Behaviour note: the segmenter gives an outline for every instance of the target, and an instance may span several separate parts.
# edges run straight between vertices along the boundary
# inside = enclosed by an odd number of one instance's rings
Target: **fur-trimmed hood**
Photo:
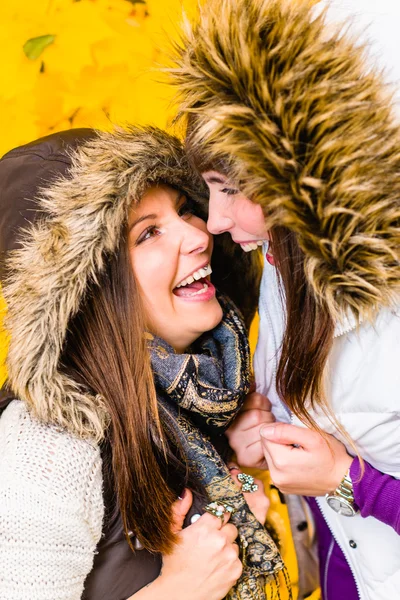
[[[108,420],[101,398],[89,395],[58,368],[69,322],[79,309],[88,286],[96,282],[109,256],[116,250],[132,203],[138,202],[150,186],[165,183],[182,190],[200,206],[205,200],[204,184],[189,166],[179,140],[155,128],[132,128],[126,130],[118,129],[109,134],[90,130],[73,130],[52,135],[12,151],[0,161],[1,194],[0,253],[3,290],[8,306],[6,326],[11,338],[8,359],[8,385],[16,396],[24,400],[40,421],[58,425],[82,437],[102,439]],[[230,262],[248,274],[250,264],[245,256]],[[232,257],[238,253],[225,242],[217,247],[223,256]]]
[[[186,28],[171,76],[179,88],[182,113],[196,116],[189,129],[188,148],[202,147],[209,164],[226,164],[228,173],[247,196],[262,205],[268,225],[280,224],[294,231],[305,256],[305,272],[317,298],[323,299],[335,320],[350,310],[357,319],[370,318],[377,307],[395,302],[400,291],[400,136],[388,88],[368,57],[366,50],[354,41],[345,28],[328,24],[324,10],[317,12],[308,0],[208,0],[201,9],[199,22]]]

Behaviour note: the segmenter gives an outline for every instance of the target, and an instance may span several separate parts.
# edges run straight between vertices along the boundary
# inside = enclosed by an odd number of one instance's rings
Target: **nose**
[[[207,228],[209,232],[215,235],[228,231],[234,226],[234,221],[232,220],[224,209],[223,203],[218,201],[211,192],[210,194],[209,207],[209,212],[207,224]]]
[[[206,251],[208,249],[210,242],[210,236],[203,223],[203,229],[191,224],[188,222],[181,222],[184,227],[181,242],[181,253],[187,255],[199,254]]]

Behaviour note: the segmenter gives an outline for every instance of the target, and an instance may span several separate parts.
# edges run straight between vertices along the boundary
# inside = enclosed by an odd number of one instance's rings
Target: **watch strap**
[[[350,474],[350,469],[348,469],[338,486],[335,490],[333,494],[341,497],[354,506],[354,494],[353,485]]]

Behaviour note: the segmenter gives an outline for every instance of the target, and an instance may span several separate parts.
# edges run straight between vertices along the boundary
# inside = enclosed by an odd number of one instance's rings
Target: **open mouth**
[[[211,266],[209,264],[204,267],[199,269],[183,280],[173,289],[173,294],[181,298],[207,299],[215,294],[215,288],[208,278],[212,272]]]

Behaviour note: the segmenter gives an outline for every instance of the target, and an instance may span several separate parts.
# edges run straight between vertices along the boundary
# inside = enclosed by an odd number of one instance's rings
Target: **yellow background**
[[[173,115],[171,103],[173,92],[166,84],[159,70],[160,64],[165,63],[165,50],[172,39],[177,39],[183,7],[190,18],[196,10],[196,0],[67,0],[9,0],[0,4],[0,24],[1,85],[0,94],[0,156],[14,147],[55,131],[76,127],[110,128],[113,123],[123,124],[129,122],[167,127]],[[288,530],[287,514],[276,493],[272,490],[270,516],[284,538],[284,553],[294,585],[297,579],[297,570],[292,543]],[[0,387],[6,376],[4,364],[7,348],[6,335],[1,330],[2,317],[6,309],[0,295]],[[40,48],[41,36],[52,36],[48,45]],[[254,348],[257,325],[252,330],[252,344]]]
[[[123,124],[129,122],[154,125],[165,128],[173,115],[171,103],[173,91],[165,82],[159,68],[165,61],[165,51],[171,40],[177,38],[182,17],[182,7],[190,18],[197,7],[195,0],[47,0],[9,0],[0,3],[0,129],[0,156],[12,148],[53,132],[75,127],[110,128],[113,123]],[[6,337],[1,331],[4,303],[0,296],[0,387],[6,376],[4,362],[7,346]],[[37,49],[41,36],[54,36],[54,41],[42,49],[40,55],[33,59],[28,57],[24,50],[28,41]]]

